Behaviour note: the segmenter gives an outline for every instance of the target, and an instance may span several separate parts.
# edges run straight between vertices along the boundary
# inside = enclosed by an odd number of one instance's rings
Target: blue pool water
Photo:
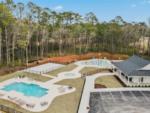
[[[47,94],[48,93],[48,89],[43,88],[38,85],[34,84],[29,84],[22,82],[16,82],[5,86],[2,90],[7,91],[14,91],[22,93],[26,96],[41,97]]]

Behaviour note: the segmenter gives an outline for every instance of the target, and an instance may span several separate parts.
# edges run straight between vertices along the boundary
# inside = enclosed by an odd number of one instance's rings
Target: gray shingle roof
[[[150,76],[150,70],[137,70],[132,72],[128,75],[131,76]]]
[[[117,67],[125,74],[129,76],[143,76],[141,75],[146,76],[150,76],[150,70],[138,70],[145,66],[149,64],[150,64],[150,62],[147,60],[141,58],[135,55],[126,60],[121,62],[113,62],[113,64]]]

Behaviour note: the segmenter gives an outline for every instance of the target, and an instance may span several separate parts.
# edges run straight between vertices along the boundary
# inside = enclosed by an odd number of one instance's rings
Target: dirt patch
[[[53,57],[49,59],[50,62],[54,62],[63,64],[67,64],[77,61],[79,59],[79,55],[66,55],[68,56],[57,57]]]
[[[97,84],[95,84],[95,88],[107,88],[105,85]]]

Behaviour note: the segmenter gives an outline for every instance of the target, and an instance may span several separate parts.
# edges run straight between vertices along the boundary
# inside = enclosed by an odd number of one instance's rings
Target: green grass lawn
[[[57,83],[57,84],[64,85],[68,85],[76,88],[76,91],[72,93],[60,96],[55,99],[47,110],[42,113],[77,113],[78,106],[80,101],[81,94],[84,82],[84,80],[80,78],[77,79],[65,80],[64,80]]]
[[[89,72],[98,70],[100,68],[92,67],[85,67],[81,70],[80,71],[81,74],[88,73]]]
[[[100,84],[106,86],[108,88],[119,88],[124,86],[120,83],[120,80],[119,82],[115,76],[105,76],[103,77],[98,78],[95,80],[95,84]]]
[[[52,71],[46,74],[53,76],[57,76],[59,73],[67,71],[70,71],[76,68],[78,66],[74,64],[68,64],[70,65],[66,65],[65,67],[62,67],[58,69]]]
[[[84,80],[80,78],[77,79],[65,80],[64,80],[57,83],[57,84],[64,85],[68,85],[76,88],[76,91],[68,94],[56,97],[52,103],[47,110],[38,113],[77,113],[77,111],[81,95],[82,89],[84,82]],[[20,107],[20,106],[13,103],[9,101],[4,100],[0,100],[0,103],[7,106],[8,107],[12,108],[18,111],[20,111],[24,113],[32,113],[34,112],[30,112]]]
[[[91,74],[93,73],[94,75],[95,73],[99,73],[99,72],[108,72],[109,70],[108,69],[101,69],[96,67],[84,67],[82,70],[80,70],[80,72],[81,74],[87,74],[87,73],[91,73]],[[93,72],[91,73],[91,72]]]

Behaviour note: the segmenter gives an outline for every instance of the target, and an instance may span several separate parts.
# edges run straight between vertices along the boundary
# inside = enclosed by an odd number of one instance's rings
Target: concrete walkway
[[[48,77],[53,79],[57,77],[46,74],[40,74],[43,76]]]
[[[84,87],[84,91],[83,91],[81,100],[79,109],[78,113],[88,113],[88,111],[87,107],[89,107],[90,92],[94,90],[95,79],[99,77],[106,76],[111,76],[116,74],[113,73],[97,73],[99,74],[95,74],[91,76],[88,76],[86,77],[86,81]]]
[[[79,66],[74,69],[70,71],[62,72],[58,74],[58,76],[53,79],[48,81],[43,84],[47,85],[50,85],[63,80],[67,79],[71,79],[80,78],[81,77],[81,73],[79,73],[80,70],[84,68],[84,66]]]

